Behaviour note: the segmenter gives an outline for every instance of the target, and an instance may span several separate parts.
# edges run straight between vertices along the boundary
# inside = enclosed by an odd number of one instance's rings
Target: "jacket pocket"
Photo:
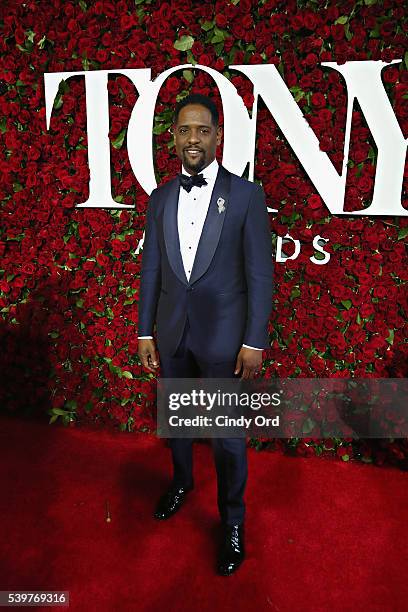
[[[216,294],[218,295],[238,295],[247,294],[247,290],[243,290],[241,291],[220,292]]]

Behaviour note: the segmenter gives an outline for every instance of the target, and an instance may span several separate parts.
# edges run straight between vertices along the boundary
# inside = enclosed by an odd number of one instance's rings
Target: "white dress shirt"
[[[180,186],[179,192],[178,209],[177,216],[180,250],[186,276],[189,281],[191,274],[199,242],[208,210],[218,171],[219,165],[215,158],[201,173],[207,181],[207,185],[199,186],[193,186],[190,192]],[[139,339],[152,339],[152,336],[139,336]],[[263,351],[261,349],[243,344],[242,346]],[[182,170],[183,174],[189,174],[182,164]]]

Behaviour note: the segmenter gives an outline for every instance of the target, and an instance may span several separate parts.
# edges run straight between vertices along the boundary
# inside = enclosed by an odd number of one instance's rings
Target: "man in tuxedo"
[[[268,321],[272,305],[272,261],[271,240],[263,188],[230,172],[216,161],[216,148],[221,143],[222,131],[215,102],[206,96],[192,94],[178,103],[175,110],[174,137],[176,152],[182,163],[182,174],[153,190],[149,200],[143,249],[139,303],[139,356],[145,368],[154,373],[160,368],[164,378],[227,378],[231,377],[252,378],[262,365],[262,350],[268,348]],[[244,526],[245,504],[243,498],[247,477],[246,438],[212,438],[217,477],[217,502],[223,530],[223,543],[218,560],[218,573],[230,576],[244,560]],[[170,439],[173,465],[173,479],[170,487],[160,498],[154,516],[158,519],[167,519],[180,509],[194,485],[192,469],[192,439]],[[157,349],[152,335],[156,324]]]

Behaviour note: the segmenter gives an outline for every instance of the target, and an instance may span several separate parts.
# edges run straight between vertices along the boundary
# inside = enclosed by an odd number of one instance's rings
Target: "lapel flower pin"
[[[225,211],[225,205],[224,207],[225,202],[224,198],[220,197],[217,200],[218,210],[219,214],[220,214]]]

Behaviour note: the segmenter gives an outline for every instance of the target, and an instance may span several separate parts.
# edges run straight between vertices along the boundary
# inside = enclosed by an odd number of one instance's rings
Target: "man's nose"
[[[191,144],[195,144],[199,142],[200,142],[200,138],[199,131],[193,130],[191,130],[189,135],[188,142]]]

